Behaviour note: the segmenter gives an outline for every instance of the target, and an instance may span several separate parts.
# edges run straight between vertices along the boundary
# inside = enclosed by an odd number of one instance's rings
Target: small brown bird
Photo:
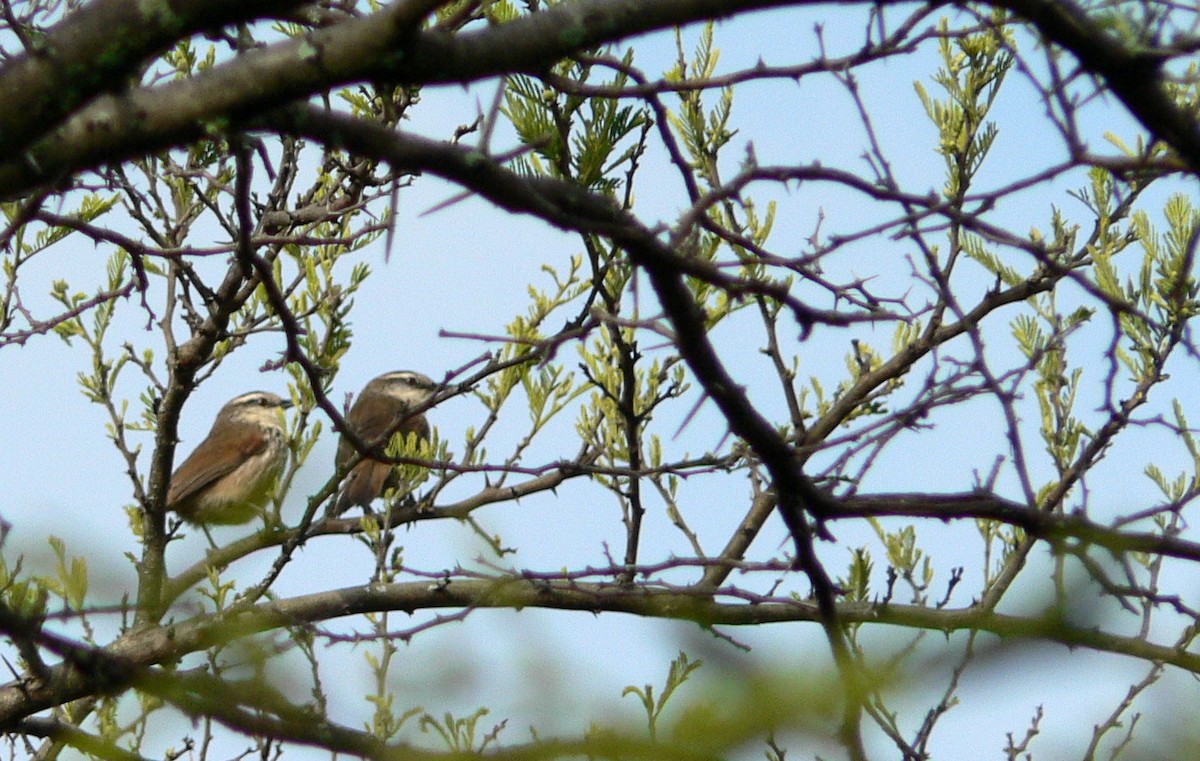
[[[364,388],[352,406],[346,418],[347,425],[365,446],[376,445],[383,450],[388,443],[379,441],[389,430],[402,437],[414,432],[422,439],[428,440],[431,428],[424,414],[411,414],[412,410],[431,399],[439,386],[426,375],[411,371],[392,371],[371,380]],[[393,465],[364,457],[347,475],[331,511],[335,516],[357,505],[365,507],[383,494],[386,489],[397,485]],[[348,466],[358,453],[344,435],[340,441],[335,462],[338,470]]]
[[[231,400],[221,408],[208,435],[173,473],[167,497],[167,508],[193,524],[238,524],[247,522],[260,512],[270,496],[275,482],[286,462],[287,448],[283,410],[292,404],[271,393],[256,391],[243,394]]]

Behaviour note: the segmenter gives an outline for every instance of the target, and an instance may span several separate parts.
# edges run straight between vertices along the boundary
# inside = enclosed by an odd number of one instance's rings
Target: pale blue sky
[[[717,678],[719,657],[728,658],[731,673],[750,664],[781,670],[828,667],[828,650],[817,626],[796,624],[729,632],[756,648],[749,657],[719,645],[692,626],[606,614],[480,611],[466,621],[423,634],[400,652],[395,676],[399,702],[464,715],[484,704],[493,710],[484,725],[510,718],[506,742],[523,742],[532,723],[545,732],[581,732],[593,720],[639,718],[633,698],[619,699],[624,685],[661,684],[670,659],[681,646],[715,661],[699,676]],[[483,352],[483,343],[437,337],[440,329],[494,334],[525,308],[527,284],[548,285],[541,264],[563,265],[580,248],[573,237],[472,199],[423,215],[459,190],[425,176],[401,195],[395,245],[387,262],[380,242],[362,255],[377,271],[357,295],[356,345],[343,362],[335,400],[385,370],[411,368],[437,377]],[[130,500],[122,463],[104,437],[105,414],[80,396],[73,375],[90,361],[85,351],[49,337],[0,351],[0,412],[23,442],[6,448],[0,514],[16,526],[5,550],[27,554],[27,568],[41,568],[51,559],[42,537],[54,532],[89,560],[93,589],[132,589],[132,571],[120,553],[136,550],[120,507]],[[1045,705],[1041,753],[1060,743],[1078,746],[1142,670],[1108,657],[1021,643],[1045,657],[1036,663],[1003,661],[967,673],[961,704],[942,720],[933,748],[940,759],[1000,754],[1006,732],[1022,733],[1036,705]],[[730,174],[750,141],[761,164],[819,162],[862,173],[865,139],[845,90],[826,79],[797,84],[784,80],[742,86],[735,97],[734,123],[740,131],[726,157]],[[521,552],[502,562],[544,571],[604,562],[602,539],[620,553],[620,514],[597,490],[573,484],[551,494],[479,511],[479,521]],[[880,490],[967,489],[975,471],[986,472],[1003,443],[994,405],[976,404],[934,416],[935,429],[908,436],[886,453],[867,486]],[[910,191],[940,188],[943,168],[912,83],[921,78],[932,93],[935,46],[927,43],[919,54],[864,68],[859,80],[892,166]],[[1002,131],[979,187],[1002,184],[1061,156],[1060,140],[1047,132],[1041,105],[1015,71],[994,112]],[[802,60],[812,50],[814,11],[767,12],[717,26],[722,70]],[[858,197],[828,185],[810,184],[781,193],[763,184],[751,192],[780,199],[780,211],[771,245],[781,252],[799,252],[823,208],[826,232],[854,229],[881,212]],[[285,374],[259,375],[255,369],[282,349],[281,338],[257,338],[191,398],[180,423],[180,457],[205,435],[218,406],[252,387],[284,392]],[[281,596],[364,582],[371,572],[366,553],[347,550],[351,538],[337,537],[312,542],[279,581]],[[1123,512],[1156,502],[1159,496],[1139,474],[1146,461],[1164,456],[1135,436],[1093,482],[1093,505]],[[425,522],[402,534],[406,565],[430,571],[471,564],[484,550],[465,525]],[[468,88],[427,88],[405,129],[443,139],[491,101],[494,82]],[[682,487],[713,513],[693,524],[714,553],[745,509],[748,486],[739,479],[706,478]],[[844,372],[843,358],[853,335],[889,351],[893,326],[820,331],[800,348],[802,376],[818,375],[831,389]],[[1084,209],[1063,191],[1082,182],[1078,174],[1007,199],[989,219],[1022,232],[1032,226],[1048,229],[1050,203],[1082,220]],[[879,282],[904,283],[911,245],[878,237],[830,260],[830,275],[879,273]],[[979,577],[976,536],[970,526],[922,526],[926,546],[938,552],[938,590],[954,564],[968,563],[966,580],[953,602],[964,605]],[[25,298],[34,304],[51,279],[66,274],[74,288],[94,288],[109,251],[84,248],[32,266],[23,283]],[[669,222],[686,203],[681,186],[659,155],[650,155],[638,186],[637,208],[644,220]],[[750,343],[731,330],[713,334],[738,378],[767,407],[779,405],[756,334]],[[670,448],[697,453],[717,444],[725,429],[710,405],[672,442],[678,419],[656,421]],[[343,688],[333,713],[353,725],[370,714],[359,696],[368,674],[358,652],[347,654]],[[479,403],[460,397],[433,411],[432,418],[451,447],[484,416]],[[297,516],[305,494],[326,480],[336,441],[326,434],[295,483],[286,514]],[[831,55],[848,49],[862,36],[861,14],[847,9],[823,9]],[[687,549],[659,512],[650,514],[643,559],[650,562]],[[870,539],[865,528],[837,525],[838,542],[820,547],[832,574],[842,574],[852,546]],[[655,74],[674,56],[669,34],[637,43],[636,64]],[[1093,141],[1109,128],[1129,135],[1130,122],[1112,103],[1091,106]],[[140,330],[146,315],[125,303],[130,330],[109,342],[153,346],[157,336]],[[175,569],[202,556],[204,538],[194,533],[170,548]],[[785,539],[775,519],[755,544],[756,557],[766,556]],[[543,656],[558,668],[557,692],[529,689],[546,669]],[[515,413],[489,451],[502,458],[504,436],[520,435],[525,418]],[[268,556],[237,566],[246,579],[257,579],[273,558]],[[1005,355],[1006,320],[989,332],[989,350]],[[551,460],[575,448],[534,448],[528,464]],[[134,406],[141,381],[129,370],[123,390]],[[918,723],[929,702],[914,698],[905,725]],[[795,758],[811,757],[814,749],[797,740],[790,747]],[[492,145],[500,151],[514,146],[512,136],[501,131]],[[1098,357],[1109,329],[1102,319],[1095,327]],[[1041,452],[1030,413],[1026,447]],[[930,633],[928,653],[935,658],[944,639]],[[929,672],[945,671],[954,661],[934,662]],[[674,407],[680,420],[692,405],[689,400]],[[556,443],[573,435],[565,419]],[[953,345],[946,353],[968,355],[966,345]],[[228,528],[215,534],[228,539],[244,529]],[[761,746],[750,746],[744,756],[761,758]],[[406,615],[396,614],[394,627],[411,625]],[[470,492],[459,484],[446,499]]]

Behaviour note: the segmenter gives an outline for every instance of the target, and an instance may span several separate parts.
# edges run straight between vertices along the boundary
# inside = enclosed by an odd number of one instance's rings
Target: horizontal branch
[[[692,621],[707,627],[820,622],[821,615],[813,602],[783,598],[752,597],[735,589],[721,589],[719,598],[742,597],[737,602],[723,602],[704,593],[645,584],[590,583],[509,577],[490,579],[457,579],[369,585],[333,590],[260,604],[240,614],[200,616],[177,624],[145,628],[130,632],[103,649],[65,642],[61,637],[31,630],[29,625],[9,613],[0,616],[0,630],[36,638],[67,661],[53,668],[48,678],[0,686],[0,727],[11,727],[28,715],[100,691],[112,692],[136,686],[140,674],[154,665],[173,662],[186,655],[256,633],[372,612],[494,608],[520,610],[526,608],[621,613],[651,618]],[[1000,614],[974,606],[961,609],[940,609],[910,605],[838,604],[838,619],[845,624],[872,624],[944,632],[985,631],[1006,639],[1036,639],[1167,664],[1200,674],[1200,655],[1132,636],[1124,636],[1070,623],[1055,615],[1016,616]]]
[[[537,761],[577,757],[688,761],[716,761],[726,756],[710,742],[699,744],[680,737],[673,741],[626,733],[590,731],[576,738],[537,737],[528,743],[507,744],[469,752],[457,749],[431,750],[400,741],[385,742],[376,734],[334,722],[314,712],[290,704],[285,697],[276,693],[264,697],[264,685],[223,682],[202,674],[158,671],[139,681],[138,688],[175,706],[189,716],[202,715],[244,734],[318,748],[323,753],[343,754],[373,761]],[[83,732],[75,725],[59,719],[32,717],[17,724],[14,733],[50,739],[107,761],[146,761],[145,757],[124,749],[110,740]],[[735,742],[742,736],[733,734],[730,739]]]
[[[17,157],[29,143],[55,126],[74,110],[100,93],[123,88],[145,61],[164,52],[176,42],[203,31],[245,21],[301,4],[304,0],[260,0],[251,4],[240,0],[174,0],[159,2],[136,0],[92,0],[76,10],[37,39],[28,41],[31,48],[9,61],[0,72],[0,156]]]
[[[32,187],[82,171],[195,141],[222,131],[229,123],[348,84],[370,80],[399,81],[410,85],[466,83],[516,71],[541,71],[567,56],[598,45],[649,32],[758,9],[806,3],[781,0],[569,0],[496,26],[461,34],[417,28],[442,0],[402,0],[361,18],[352,18],[298,37],[248,51],[195,76],[158,87],[104,95],[77,110],[61,127],[23,152],[7,151],[0,165],[0,198],[18,197]],[[0,98],[0,111],[21,112],[30,95],[19,91],[9,99]],[[91,29],[93,36],[109,41],[111,28]],[[0,69],[0,88],[8,72]],[[261,7],[256,15],[268,15]]]
[[[904,493],[861,495],[837,500],[837,506],[828,514],[830,519],[885,517],[932,518],[944,521],[970,519],[993,520],[1020,528],[1031,536],[1052,541],[1071,539],[1102,547],[1114,553],[1138,552],[1189,560],[1200,561],[1200,544],[1173,536],[1149,532],[1129,532],[1104,526],[1079,513],[1066,514],[1045,512],[986,492],[972,492],[957,494]]]
[[[324,536],[343,536],[363,531],[361,518],[357,517],[340,518],[328,517],[314,523],[302,531],[300,527],[281,529],[272,527],[254,533],[234,542],[209,550],[203,559],[165,581],[163,596],[165,600],[172,601],[196,584],[204,580],[213,569],[224,569],[236,561],[265,549]],[[556,467],[532,478],[505,486],[486,486],[475,494],[450,504],[433,506],[400,504],[392,507],[387,516],[379,518],[380,523],[394,528],[422,521],[441,519],[464,519],[477,509],[497,502],[516,500],[542,492],[554,490],[569,479],[589,473],[582,463]],[[331,491],[322,490],[318,503],[323,502]]]
[[[513,72],[537,73],[571,54],[645,33],[766,8],[813,5],[800,0],[568,0],[497,26],[456,35],[435,29],[416,31],[426,15],[442,3],[437,0],[399,1],[363,18],[350,18],[296,38],[251,50],[195,76],[155,88],[116,92],[133,68],[150,56],[204,28],[270,16],[272,10],[296,4],[279,0],[271,4],[174,0],[169,14],[142,14],[137,0],[110,0],[90,4],[50,30],[41,55],[25,54],[0,71],[0,133],[8,160],[0,164],[0,197],[18,197],[34,186],[87,169],[201,139],[231,122],[356,81],[389,80],[412,85],[471,82]],[[1061,0],[994,0],[987,4],[1008,10],[1034,25],[1048,39],[1072,52],[1086,71],[1098,75],[1148,131],[1175,147],[1193,170],[1200,169],[1200,139],[1191,116],[1166,91],[1160,54],[1128,48],[1074,3]]]

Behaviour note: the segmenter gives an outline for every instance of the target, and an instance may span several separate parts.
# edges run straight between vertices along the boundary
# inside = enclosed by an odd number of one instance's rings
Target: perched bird
[[[430,400],[439,386],[428,377],[414,371],[393,371],[375,378],[366,385],[352,406],[346,418],[347,425],[365,446],[385,449],[389,442],[380,440],[389,432],[404,437],[414,432],[422,439],[429,440],[430,425],[423,413],[412,414],[412,410]],[[348,472],[332,509],[331,514],[339,514],[356,505],[366,507],[387,489],[397,485],[393,465],[365,457]],[[335,462],[338,469],[346,468],[358,454],[353,444],[343,435],[340,441]]]
[[[260,512],[270,496],[273,485],[285,465],[287,452],[283,411],[292,404],[271,393],[256,391],[243,394],[226,403],[220,410],[208,435],[172,475],[167,497],[167,508],[193,524],[237,524],[247,522]]]

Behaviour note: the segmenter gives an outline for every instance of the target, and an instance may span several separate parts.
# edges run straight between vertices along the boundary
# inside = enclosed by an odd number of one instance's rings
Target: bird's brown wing
[[[395,418],[379,423],[374,423],[364,426],[365,430],[355,430],[364,446],[368,446],[377,441],[395,422]],[[417,415],[408,419],[399,427],[398,432],[406,437],[409,432],[416,431],[421,439],[428,439],[430,435],[430,426],[424,415]],[[335,465],[339,468],[345,467],[354,457],[356,451],[353,445],[343,436],[339,439],[339,444],[335,459]],[[386,442],[381,445],[384,450],[388,447]]]
[[[384,491],[393,472],[392,464],[382,463],[366,458],[356,465],[344,480],[342,490],[335,503],[334,512],[339,514],[356,505],[367,506]],[[354,430],[363,444],[368,446],[376,442],[396,424],[396,418],[404,413],[400,406],[388,400],[362,396],[351,410],[349,418],[356,419]],[[403,435],[416,431],[421,438],[428,439],[430,431],[429,423],[423,415],[417,415],[405,420],[397,431]],[[335,461],[337,468],[343,468],[355,459],[356,449],[344,436],[340,439]],[[360,404],[386,405],[390,408],[372,410],[375,414],[367,414],[364,420],[357,420],[364,415],[356,415]]]
[[[354,506],[367,506],[384,491],[386,482],[393,470],[391,465],[371,460],[364,460],[352,469],[345,480],[342,491],[337,499],[335,512],[340,514]]]
[[[361,396],[356,402],[347,418],[347,422],[364,446],[369,446],[379,440],[395,423],[395,419],[399,412],[395,404],[390,404],[389,400],[369,399]],[[343,436],[340,440],[335,464],[340,468],[345,466],[353,459],[356,452],[354,446]],[[364,420],[359,406],[364,405],[388,405],[374,414],[368,414]],[[382,447],[386,448],[385,442]]]
[[[177,469],[172,476],[167,498],[168,509],[188,499],[208,485],[230,473],[247,459],[261,452],[268,446],[269,440],[267,434],[256,426],[250,427],[227,428],[228,434],[209,435]]]
[[[354,433],[364,447],[368,447],[377,441],[394,422],[398,407],[393,401],[379,395],[363,393],[358,397],[346,417],[346,424]],[[335,461],[337,467],[342,468],[349,464],[355,457],[357,453],[356,449],[343,435],[340,439]]]

